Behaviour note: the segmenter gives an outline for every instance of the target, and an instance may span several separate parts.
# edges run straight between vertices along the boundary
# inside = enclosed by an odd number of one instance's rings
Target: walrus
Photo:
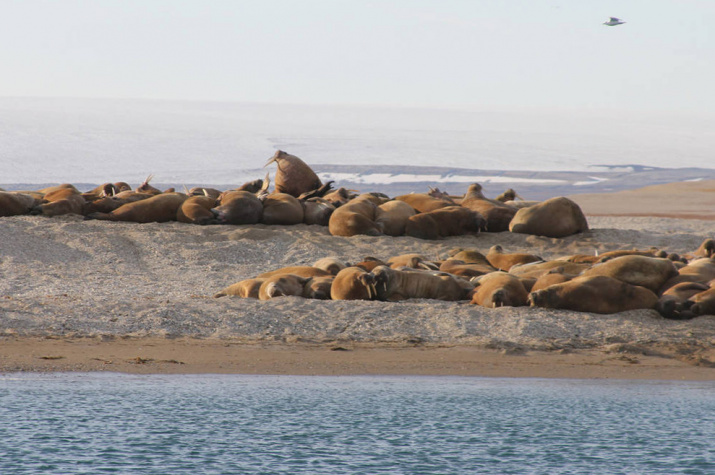
[[[660,257],[664,258],[667,257],[667,253],[660,254],[655,250],[647,250],[645,251],[633,249],[634,250],[621,250],[609,251],[600,253],[596,252],[592,255],[586,254],[580,254],[570,255],[561,259],[571,262],[586,263],[596,264],[594,263],[604,262],[613,258],[629,255],[638,255],[652,257]]]
[[[421,254],[411,253],[391,257],[387,261],[387,265],[393,269],[401,267],[418,268],[436,270],[440,267],[432,263]]]
[[[328,226],[330,234],[336,236],[343,236],[366,235],[375,236],[382,235],[382,229],[375,222],[375,216],[377,205],[381,203],[381,200],[369,194],[363,194],[336,209],[331,215]]]
[[[210,196],[189,196],[181,205],[177,211],[176,220],[180,222],[200,225],[215,224],[218,222],[215,215],[211,210],[216,206],[216,199]]]
[[[303,222],[308,225],[313,225],[328,226],[331,215],[336,209],[334,205],[328,201],[322,198],[313,198],[305,200],[299,200],[303,208]]]
[[[329,300],[331,297],[331,289],[335,276],[331,275],[329,276],[313,277],[309,279],[304,286],[303,294],[301,295],[305,298],[324,300]]]
[[[91,219],[115,221],[122,221],[139,223],[162,222],[176,221],[177,217],[177,213],[180,207],[188,197],[182,193],[171,192],[158,194],[146,199],[125,204],[114,210],[109,213],[103,213],[97,212],[87,215],[87,219]]]
[[[352,192],[355,190],[347,190],[344,186],[324,195],[322,198],[326,201],[331,204],[336,208],[337,208],[347,203],[358,196],[358,195]]]
[[[89,191],[81,193],[84,199],[88,202],[93,201],[100,198],[109,197],[116,195],[119,191],[115,184],[111,183],[105,183],[100,185]]]
[[[304,286],[312,279],[309,277],[303,277],[292,274],[280,274],[266,278],[259,288],[259,300],[267,300],[278,297],[285,296],[298,296],[302,297],[304,293]]]
[[[216,201],[223,192],[217,189],[208,187],[193,187],[185,193],[190,196],[208,196],[214,198]],[[263,180],[258,180],[261,182]]]
[[[487,263],[468,263],[462,260],[450,258],[441,262],[439,269],[440,271],[452,274],[461,277],[475,277],[487,274],[498,270]]]
[[[692,260],[687,266],[678,269],[678,274],[671,278],[662,286],[662,290],[665,291],[677,284],[683,282],[694,282],[706,284],[715,278],[715,258],[700,258]]]
[[[490,248],[486,256],[488,261],[494,268],[508,272],[513,266],[526,264],[534,262],[540,262],[544,260],[540,257],[532,254],[522,253],[505,253],[501,245],[495,245]]]
[[[409,194],[397,196],[393,199],[401,201],[406,203],[419,213],[424,213],[451,206],[456,206],[455,202],[449,199],[441,198],[437,198],[424,193],[413,193]]]
[[[576,277],[578,275],[566,273],[564,267],[559,266],[550,270],[536,279],[530,290],[532,292],[546,288],[552,285],[566,282]]]
[[[371,272],[377,267],[382,265],[390,267],[388,263],[380,259],[370,256],[365,256],[363,260],[353,265],[353,267],[357,267],[366,270],[367,272]]]
[[[316,277],[329,276],[333,275],[331,272],[317,267],[309,266],[289,266],[262,273],[256,276],[258,278],[266,278],[278,275],[292,274],[304,277]]]
[[[501,201],[499,202],[505,203],[509,201],[513,201],[517,198],[521,198],[516,192],[513,188],[509,188],[495,198],[496,201]]]
[[[68,214],[74,214],[83,215],[84,209],[86,202],[81,193],[74,187],[70,188],[68,187],[51,191],[45,194],[43,198],[43,203],[36,206],[31,210],[31,214],[37,215],[41,215],[49,217]]]
[[[491,266],[485,255],[476,249],[471,249],[455,248],[449,250],[448,254],[450,258],[463,261],[466,263],[474,263],[483,264]]]
[[[593,276],[580,276],[566,282],[552,285],[542,290],[534,291],[529,294],[530,305],[538,307],[604,314],[610,314],[629,310],[642,309],[655,309],[658,305],[658,298],[652,291],[644,287],[633,285],[605,275],[597,275]]]
[[[335,277],[332,283],[330,294],[333,300],[374,300],[376,296],[374,278],[373,274],[357,267],[347,267],[339,272]]]
[[[378,226],[382,228],[384,234],[391,236],[400,236],[404,235],[407,222],[410,217],[416,214],[415,209],[405,202],[398,200],[390,200],[378,206],[375,213],[375,221]]]
[[[587,263],[574,263],[566,261],[556,260],[549,260],[551,261],[537,262],[512,266],[508,272],[523,279],[534,278],[538,279],[538,278],[556,268],[562,267],[565,273],[569,274],[578,275],[587,269],[591,267],[591,265]]]
[[[578,204],[565,197],[555,197],[532,206],[519,209],[514,216],[508,226],[509,232],[536,235],[556,238],[560,238],[589,230],[587,219]]]
[[[253,278],[251,279],[246,279],[232,285],[215,294],[213,297],[218,298],[225,296],[237,296],[243,298],[250,298],[259,299],[259,291],[261,286],[266,279],[260,278]]]
[[[472,279],[472,283],[476,285],[471,294],[471,303],[485,307],[492,308],[507,306],[515,307],[527,305],[528,293],[520,279],[510,274],[501,271],[497,271]]]
[[[163,193],[162,191],[156,188],[148,183],[153,179],[154,175],[149,175],[134,191],[141,193],[148,193],[153,195],[157,195]]]
[[[131,191],[123,191],[113,196],[104,197],[88,202],[84,205],[83,214],[87,215],[96,212],[109,213],[125,204],[149,198],[156,195],[145,193],[139,193],[129,190]]]
[[[489,232],[502,232],[509,230],[509,224],[516,213],[517,209],[499,201],[486,198],[482,192],[482,186],[478,183],[473,183],[468,188],[467,192],[461,202],[461,206],[470,209],[479,213],[486,220],[485,230]]]
[[[715,288],[710,288],[691,297],[689,300],[695,303],[689,308],[695,316],[707,315],[715,315]]]
[[[219,205],[211,210],[216,217],[218,223],[238,225],[247,224],[255,224],[260,222],[263,212],[263,205],[259,199],[253,194],[246,191],[226,191],[219,197]]]
[[[275,184],[275,191],[279,193],[286,193],[296,198],[302,194],[322,187],[322,182],[312,169],[303,161],[303,160],[278,149],[273,156],[268,161],[265,166],[275,162],[277,165],[277,169],[274,180]]]
[[[709,285],[695,282],[682,282],[671,287],[663,292],[659,299],[659,311],[665,318],[681,320],[690,319],[696,316],[691,309],[694,303],[691,298],[695,295],[710,289]]]
[[[670,279],[679,273],[671,261],[667,259],[636,255],[625,255],[627,256],[616,257],[605,262],[594,265],[590,269],[583,271],[582,276],[588,276],[605,275],[633,285],[637,285],[647,288],[655,293],[660,292],[661,287]]]
[[[407,272],[398,270],[385,266],[379,266],[373,270],[378,300],[395,301],[410,299],[433,299],[449,301],[465,300],[469,291],[473,288],[469,283],[459,282],[457,277],[446,274],[438,275],[422,272]]]
[[[350,265],[346,263],[339,259],[331,257],[326,257],[320,259],[314,263],[312,267],[318,268],[326,271],[333,275],[337,275],[339,271],[349,266]]]
[[[304,218],[304,211],[302,205],[298,199],[291,195],[286,193],[273,193],[262,198],[263,208],[261,223],[269,225],[293,225],[302,223]]]
[[[18,192],[12,192],[0,191],[0,217],[23,215],[30,213],[31,210],[41,202],[30,194]]]
[[[703,242],[694,253],[697,257],[706,257],[708,258],[715,257],[715,239],[707,239],[703,241]]]
[[[405,230],[405,235],[422,239],[433,240],[451,236],[479,233],[485,226],[485,220],[480,214],[470,209],[459,206],[450,206],[431,211],[417,214],[408,218]]]

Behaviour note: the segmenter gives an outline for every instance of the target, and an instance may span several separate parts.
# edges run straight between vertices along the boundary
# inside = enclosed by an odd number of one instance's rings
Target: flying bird
[[[610,26],[614,26],[626,23],[618,18],[614,17],[610,17],[609,21],[603,23],[603,25]]]

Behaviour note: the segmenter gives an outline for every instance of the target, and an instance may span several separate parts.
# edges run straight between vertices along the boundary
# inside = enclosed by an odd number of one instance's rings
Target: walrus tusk
[[[263,183],[260,190],[259,190],[258,194],[262,194],[262,192],[267,192],[268,189],[270,185],[270,175],[268,171],[263,181]]]
[[[151,180],[153,179],[154,175],[152,174],[150,174],[144,181],[140,186],[148,185]]]
[[[185,191],[186,196],[187,195],[191,195],[190,192],[190,191],[186,185],[184,184],[183,183],[183,187]]]

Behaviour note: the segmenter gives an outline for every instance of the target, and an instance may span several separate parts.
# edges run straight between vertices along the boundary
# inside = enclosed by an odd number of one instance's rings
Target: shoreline
[[[335,343],[331,344],[299,343],[263,343],[212,339],[120,338],[108,340],[99,338],[23,337],[19,338],[4,338],[0,343],[0,374],[21,373],[110,372],[130,374],[227,374],[328,376],[366,375],[445,376],[519,378],[652,380],[677,381],[715,381],[715,350],[702,349],[690,352],[680,347],[616,344],[606,347],[586,349],[536,350],[520,347],[495,348],[461,345],[428,345]]]

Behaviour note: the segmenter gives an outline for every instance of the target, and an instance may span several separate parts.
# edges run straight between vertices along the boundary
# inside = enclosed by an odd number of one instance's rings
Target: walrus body
[[[467,263],[461,260],[453,258],[445,260],[440,264],[439,270],[445,272],[462,277],[478,277],[498,270],[488,264],[480,263]]]
[[[214,299],[225,296],[237,296],[243,298],[252,298],[259,299],[259,291],[261,286],[266,279],[258,278],[254,278],[250,279],[245,279],[226,288],[214,295]]]
[[[679,269],[677,274],[666,282],[662,287],[664,291],[679,283],[686,282],[708,283],[715,278],[715,258],[700,258],[692,260],[688,265]]]
[[[259,291],[259,300],[267,300],[278,297],[285,296],[298,296],[302,297],[304,293],[304,286],[310,281],[310,277],[303,277],[292,274],[282,274],[269,277],[261,284]]]
[[[706,239],[699,247],[695,252],[695,256],[702,257],[706,257],[708,258],[715,257],[715,240],[711,239]]]
[[[0,217],[21,215],[28,214],[33,208],[39,204],[39,200],[29,194],[17,192],[12,192],[0,191]]]
[[[295,225],[303,222],[304,216],[303,205],[293,196],[286,193],[274,193],[267,196],[263,199],[263,210],[261,223],[271,225]]]
[[[474,281],[476,285],[472,294],[471,303],[485,307],[492,308],[506,306],[510,306],[514,307],[527,305],[528,295],[527,291],[520,279],[512,275],[505,272],[493,272],[480,277]]]
[[[667,259],[635,255],[628,255],[611,259],[603,263],[595,265],[581,274],[585,276],[605,275],[633,285],[637,285],[645,287],[656,293],[658,293],[663,285],[671,278],[678,274],[673,262]]]
[[[382,230],[375,222],[375,215],[377,207],[375,197],[365,194],[359,196],[346,204],[336,209],[331,216],[329,222],[329,232],[335,236],[343,236],[366,235],[377,236],[382,234]]]
[[[690,299],[694,304],[690,308],[694,315],[698,316],[705,315],[715,315],[715,288],[711,288],[707,290],[694,295]]]
[[[327,300],[331,298],[331,291],[332,283],[334,280],[334,276],[311,277],[306,284],[305,283],[302,297],[312,299]]]
[[[588,230],[588,224],[585,216],[579,206],[570,199],[563,197],[556,197],[526,208],[519,209],[516,213],[508,226],[510,232],[558,238],[564,237]]]
[[[123,205],[155,196],[147,193],[139,193],[132,191],[124,192],[120,192],[115,196],[99,198],[93,201],[86,203],[84,207],[84,214],[90,214],[96,212],[105,213],[109,213],[117,209]]]
[[[395,301],[409,299],[433,299],[449,301],[464,300],[467,295],[466,285],[457,281],[455,277],[448,275],[438,275],[422,272],[408,272],[397,270],[384,266],[379,266],[373,270],[377,295],[380,300]]]
[[[333,275],[337,275],[341,270],[347,268],[348,264],[336,258],[326,257],[319,260],[313,263],[313,267],[321,269],[326,271]]]
[[[405,202],[398,200],[390,200],[378,206],[375,215],[375,221],[378,226],[382,228],[384,234],[391,236],[401,236],[405,233],[405,229],[408,219],[416,213],[415,209]]]
[[[220,224],[229,224],[238,225],[259,223],[263,213],[263,205],[259,199],[253,194],[246,191],[228,191],[223,193],[219,199],[219,205],[211,210]]]
[[[290,266],[262,273],[257,276],[259,278],[266,278],[278,275],[282,275],[291,274],[303,277],[320,277],[333,275],[329,271],[319,268],[311,266]]]
[[[171,192],[173,193],[162,193],[146,199],[126,204],[109,213],[91,213],[87,218],[114,221],[123,221],[140,223],[159,222],[167,222],[176,220],[178,211],[183,202],[188,198],[186,194]]]
[[[448,199],[434,197],[427,194],[419,193],[410,193],[412,194],[401,195],[394,198],[394,200],[402,201],[406,203],[415,210],[420,213],[424,213],[451,206],[455,206],[456,203]]]
[[[551,261],[538,262],[521,265],[516,265],[510,268],[509,273],[514,275],[523,279],[528,278],[538,278],[556,268],[561,267],[566,274],[578,275],[587,269],[591,267],[591,265],[586,263],[574,263],[566,261],[550,260]]]
[[[495,245],[490,248],[486,256],[486,258],[492,266],[500,270],[509,271],[512,266],[544,261],[541,257],[535,255],[523,253],[505,253],[500,245]]]
[[[507,205],[499,201],[486,198],[482,193],[482,188],[480,184],[476,183],[470,185],[464,197],[461,202],[461,206],[470,209],[479,213],[486,220],[485,230],[489,232],[502,232],[509,230],[509,223],[517,212],[516,208]]]
[[[216,204],[216,199],[210,196],[197,196],[189,196],[181,205],[177,211],[176,220],[180,222],[201,225],[213,224],[217,223],[216,217],[212,211]]]
[[[308,225],[313,225],[328,226],[330,218],[336,208],[333,204],[321,198],[313,198],[306,200],[301,200],[300,202],[303,208],[303,222]]]
[[[332,283],[330,296],[334,300],[373,300],[376,296],[374,285],[374,275],[361,268],[355,267],[349,267],[340,271],[335,277]]]
[[[563,283],[568,281],[576,277],[576,275],[566,273],[563,267],[556,267],[536,279],[531,289],[532,292],[546,288],[552,285]]]
[[[433,240],[445,237],[476,233],[483,229],[484,225],[484,220],[480,214],[467,208],[459,206],[450,206],[414,215],[408,219],[405,229],[405,235],[422,239],[426,239]]]
[[[279,193],[286,193],[297,198],[302,194],[316,189],[322,187],[322,182],[314,172],[304,161],[297,157],[280,150],[278,150],[269,160],[266,164],[266,166],[274,162],[278,165],[274,180],[275,184],[275,191]]]
[[[32,209],[32,214],[40,214],[49,217],[70,214],[83,214],[86,202],[81,193],[74,187],[67,187],[54,190],[44,195],[43,199],[43,203]]]
[[[658,305],[658,298],[652,291],[644,287],[632,285],[614,278],[604,275],[580,276],[564,283],[552,285],[544,289],[529,293],[530,305],[539,307],[606,314],[638,309],[655,309]]]

